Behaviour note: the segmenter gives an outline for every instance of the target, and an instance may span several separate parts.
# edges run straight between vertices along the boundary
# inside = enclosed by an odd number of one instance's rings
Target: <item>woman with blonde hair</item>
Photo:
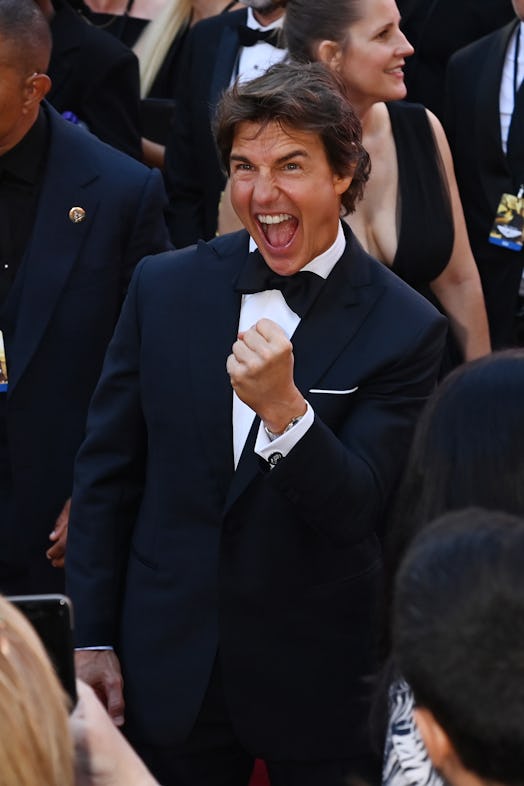
[[[78,703],[70,717],[71,702],[62,687],[41,641],[34,629],[19,610],[4,597],[0,596],[0,786],[158,786],[157,782],[114,724],[91,688],[81,681],[77,681]]]
[[[74,786],[73,746],[68,725],[68,699],[59,682],[37,634],[24,616],[4,598],[0,598],[0,786]]]
[[[163,7],[154,19],[147,25],[134,45],[133,49],[139,60],[141,97],[164,100],[166,112],[173,111],[177,96],[179,81],[183,76],[181,68],[185,41],[190,27],[203,19],[239,7],[236,0],[165,0]],[[143,142],[144,161],[162,168],[164,159],[164,145],[155,140],[149,140],[146,126]]]

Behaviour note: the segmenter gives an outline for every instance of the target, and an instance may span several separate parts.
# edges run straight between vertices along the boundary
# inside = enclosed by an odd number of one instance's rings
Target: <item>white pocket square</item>
[[[345,395],[353,393],[358,390],[359,385],[352,388],[344,390],[322,389],[310,389],[308,393],[321,394]]]

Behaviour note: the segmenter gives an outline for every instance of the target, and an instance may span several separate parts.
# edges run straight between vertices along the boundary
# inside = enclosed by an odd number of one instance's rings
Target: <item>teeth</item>
[[[263,224],[278,224],[290,219],[293,217],[289,214],[267,215],[263,215],[259,214],[257,217],[258,221]]]

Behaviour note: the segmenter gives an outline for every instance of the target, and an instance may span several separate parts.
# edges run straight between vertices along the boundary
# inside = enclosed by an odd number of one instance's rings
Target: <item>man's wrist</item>
[[[296,425],[298,424],[303,417],[305,413],[302,415],[296,416],[290,420],[287,424],[282,430],[278,432],[274,432],[265,422],[263,424],[265,432],[269,439],[272,441],[287,432]]]
[[[261,415],[261,419],[266,433],[269,439],[274,439],[291,429],[307,412],[307,403],[297,390],[298,395],[291,404],[283,407],[281,406],[273,412],[267,412]]]

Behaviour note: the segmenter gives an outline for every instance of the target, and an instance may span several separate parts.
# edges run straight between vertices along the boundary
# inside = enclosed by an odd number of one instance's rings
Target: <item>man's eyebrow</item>
[[[275,163],[278,165],[285,163],[290,160],[298,157],[307,158],[308,154],[305,150],[301,149],[297,149],[292,151],[277,159]],[[240,154],[234,153],[230,153],[230,161],[233,161],[252,164],[252,163],[248,157]]]
[[[298,157],[307,158],[309,154],[305,150],[301,149],[297,149],[290,152],[280,158],[276,162],[277,164],[281,164],[285,163],[290,160]]]
[[[230,161],[236,161],[250,164],[251,162],[247,157],[239,154],[231,153],[230,156]]]

